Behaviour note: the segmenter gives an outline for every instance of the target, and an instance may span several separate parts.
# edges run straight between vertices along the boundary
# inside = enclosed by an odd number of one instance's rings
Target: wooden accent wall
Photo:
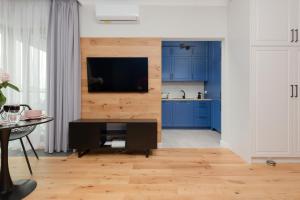
[[[81,56],[82,72],[81,83],[82,89],[81,98],[82,102],[81,107],[81,119],[105,118],[138,119],[144,118],[157,119],[158,123],[158,141],[161,141],[161,54],[161,39],[145,38],[81,38]],[[88,93],[87,82],[87,67],[86,58],[89,57],[149,57],[149,93]]]

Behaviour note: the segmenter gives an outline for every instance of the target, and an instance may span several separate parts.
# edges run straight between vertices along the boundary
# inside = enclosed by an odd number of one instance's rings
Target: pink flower
[[[1,84],[2,82],[6,82],[10,81],[10,75],[6,72],[1,71],[0,74],[0,78]]]
[[[4,73],[2,77],[2,81],[5,82],[10,80],[10,75],[8,73]]]

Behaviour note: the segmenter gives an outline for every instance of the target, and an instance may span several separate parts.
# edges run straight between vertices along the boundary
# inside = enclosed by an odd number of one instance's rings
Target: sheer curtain
[[[48,25],[48,21],[50,9],[51,0],[0,0],[0,69],[7,71],[10,75],[13,83],[17,85],[21,89],[20,93],[7,89],[4,93],[7,95],[7,103],[23,103],[31,105],[33,108],[45,110],[47,109],[47,70],[46,57]],[[46,126],[40,126],[29,136],[35,148],[44,148],[46,140]],[[17,143],[10,143],[10,147],[19,148],[21,144]]]

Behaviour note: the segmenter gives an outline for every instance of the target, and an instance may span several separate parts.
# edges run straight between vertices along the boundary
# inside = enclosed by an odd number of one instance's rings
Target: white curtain
[[[48,23],[51,0],[0,0],[0,67],[9,73],[13,83],[21,89],[20,93],[8,89],[4,92],[7,96],[7,103],[17,104],[22,103],[29,104],[32,108],[46,110],[47,108],[47,69],[46,58]],[[30,134],[29,136],[33,144],[37,148],[44,148],[46,140],[46,125],[37,127],[34,133]],[[19,148],[20,146],[19,142],[10,143],[10,147]]]

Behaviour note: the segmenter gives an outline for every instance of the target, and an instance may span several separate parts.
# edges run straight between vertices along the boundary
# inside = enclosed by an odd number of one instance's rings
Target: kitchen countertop
[[[162,98],[162,101],[211,101],[211,99],[203,99],[191,98],[181,99],[177,98],[179,99],[175,98],[169,98],[171,99]]]

